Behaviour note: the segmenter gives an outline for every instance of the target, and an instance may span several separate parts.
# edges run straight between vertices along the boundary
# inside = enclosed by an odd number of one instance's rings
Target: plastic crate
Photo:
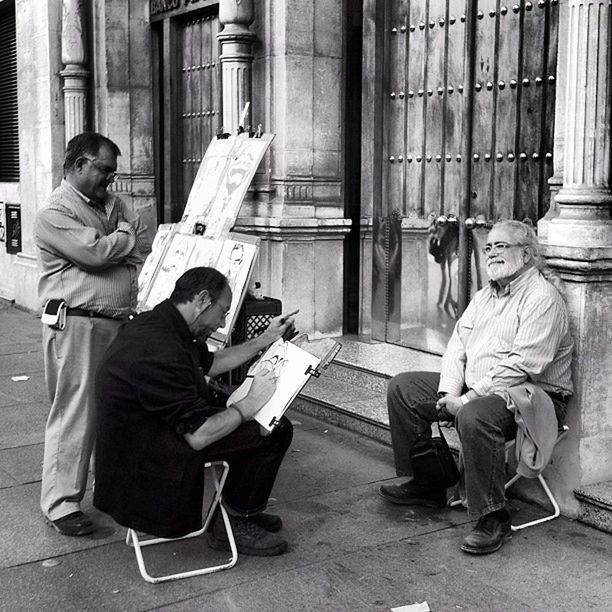
[[[271,319],[282,313],[282,302],[276,298],[265,297],[261,299],[246,298],[238,314],[231,337],[230,345],[234,346],[256,337],[266,329]],[[235,385],[243,382],[250,366],[260,355],[257,355],[246,363],[221,377],[226,384]]]

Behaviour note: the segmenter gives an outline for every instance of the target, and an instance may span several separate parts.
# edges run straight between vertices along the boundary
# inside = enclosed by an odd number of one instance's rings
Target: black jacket
[[[170,301],[164,301],[150,312],[139,315],[123,327],[103,358],[96,377],[96,416],[97,424],[94,505],[111,516],[121,525],[161,537],[178,537],[200,528],[202,523],[203,472],[204,459],[201,454],[191,448],[182,435],[194,430],[219,409],[210,405],[205,375],[211,367],[213,356],[204,345],[195,342],[184,319]]]

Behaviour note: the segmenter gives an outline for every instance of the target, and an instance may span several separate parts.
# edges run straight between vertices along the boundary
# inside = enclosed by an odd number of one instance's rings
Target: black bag
[[[418,440],[411,450],[410,454],[414,475],[414,484],[431,485],[448,488],[456,484],[459,480],[459,471],[438,422],[439,437],[432,437],[426,440]]]

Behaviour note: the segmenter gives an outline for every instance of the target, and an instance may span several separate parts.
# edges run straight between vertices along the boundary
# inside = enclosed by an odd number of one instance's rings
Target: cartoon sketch
[[[140,272],[138,282],[138,301],[139,307],[143,303],[150,288],[151,282],[160,262],[164,256],[166,246],[176,224],[160,224],[154,239],[151,252],[148,256]]]
[[[144,309],[150,309],[165,299],[169,297],[174,287],[175,282],[186,269],[197,239],[200,238],[193,235],[175,233],[172,238],[164,257],[159,267],[144,305]]]
[[[232,394],[228,401],[239,401],[247,394],[253,379],[252,375],[261,369],[270,369],[271,365],[276,377],[276,389],[272,397],[254,417],[266,430],[271,431],[277,422],[310,378],[310,372],[318,366],[321,360],[317,357],[291,343],[279,339],[269,347],[256,364],[250,368],[249,376]]]
[[[213,138],[204,156],[189,194],[183,215],[182,222],[187,222],[192,218],[197,216],[206,219],[217,194],[223,176],[229,161],[229,156],[235,143],[235,139],[223,139]]]
[[[242,140],[237,150],[233,153],[215,200],[208,213],[205,236],[219,237],[230,231],[238,215],[242,202],[259,163],[269,145],[269,141],[265,139],[248,139]]]
[[[249,370],[249,375],[254,375],[259,372],[264,371],[272,371],[277,379],[283,372],[287,364],[287,342],[274,343],[275,348],[273,353],[269,354],[270,350],[255,363]]]
[[[227,336],[231,333],[232,327],[246,291],[258,251],[258,243],[228,239],[224,241],[217,241],[222,247],[215,267],[227,277],[232,294],[232,302],[226,320],[225,327],[213,333],[213,337]]]

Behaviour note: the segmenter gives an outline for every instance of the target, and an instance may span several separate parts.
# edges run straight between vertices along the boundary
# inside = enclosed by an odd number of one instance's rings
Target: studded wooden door
[[[219,28],[217,3],[206,2],[206,6],[193,4],[181,9],[157,15],[153,20],[154,70],[154,86],[157,102],[155,109],[157,154],[157,174],[160,178],[159,192],[161,205],[160,220],[164,222],[177,222],[181,217],[193,182],[205,151],[222,124],[218,34]]]
[[[552,173],[552,157],[558,0],[508,3],[498,0],[395,0],[378,5],[376,16],[382,50],[381,153],[378,159],[382,197],[373,204],[373,263],[372,326],[373,338],[442,353],[458,314],[464,309],[470,296],[485,280],[478,255],[488,227],[498,218],[528,219],[535,224],[548,207],[548,179]]]

